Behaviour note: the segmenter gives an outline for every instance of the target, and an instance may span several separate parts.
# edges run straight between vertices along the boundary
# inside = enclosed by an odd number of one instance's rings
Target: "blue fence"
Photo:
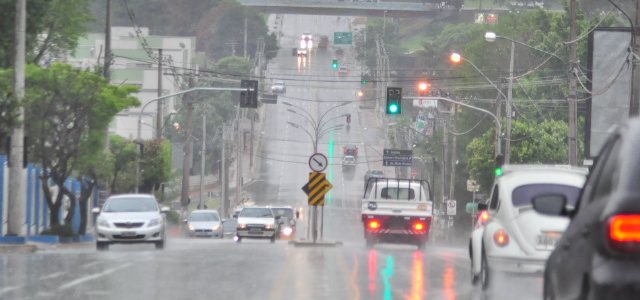
[[[27,230],[27,236],[39,235],[45,229],[49,228],[49,211],[42,188],[42,181],[39,175],[42,173],[42,168],[29,164],[25,170],[26,182],[26,215],[24,220]],[[8,184],[9,178],[7,160],[6,156],[0,155],[0,236],[6,235],[7,225]],[[69,178],[65,183],[66,187],[68,188],[79,198],[81,187],[80,181],[74,178]],[[79,203],[76,203],[71,223],[73,231],[78,233],[80,224],[80,210]],[[60,210],[59,218],[62,223],[66,214],[70,199],[64,197],[63,204]],[[57,186],[48,184],[54,198],[57,193]],[[92,199],[97,199],[97,192],[95,189]],[[90,200],[89,208],[93,206],[93,201]],[[92,215],[88,212],[88,216]]]

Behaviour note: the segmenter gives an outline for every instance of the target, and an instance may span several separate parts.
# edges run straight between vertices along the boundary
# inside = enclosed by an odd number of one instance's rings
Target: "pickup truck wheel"
[[[486,254],[484,250],[485,249],[482,249],[481,268],[480,278],[482,285],[482,289],[484,290],[488,290],[490,286],[490,282],[492,275],[491,271],[488,265]]]

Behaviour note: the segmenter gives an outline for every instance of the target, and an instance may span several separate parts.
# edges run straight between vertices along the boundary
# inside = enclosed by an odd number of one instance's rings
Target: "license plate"
[[[129,237],[136,236],[136,232],[122,232],[121,235],[127,237]]]
[[[256,233],[262,232],[261,231],[261,229],[259,228],[251,228],[250,227],[249,232]]]
[[[538,248],[546,249],[550,250],[555,248],[557,243],[561,236],[561,232],[553,232],[549,231],[551,232],[545,232],[537,237],[537,244]]]

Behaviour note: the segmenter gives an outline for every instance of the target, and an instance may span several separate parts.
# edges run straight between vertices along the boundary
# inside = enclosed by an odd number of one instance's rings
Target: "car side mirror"
[[[225,223],[229,220],[227,219],[222,219],[221,222],[222,223],[224,224]]]
[[[184,220],[183,218],[183,223],[187,223],[188,221],[189,220],[185,218]]]
[[[100,208],[99,207],[96,207],[92,208],[91,212],[95,214],[101,213],[100,212]]]
[[[278,222],[281,218],[281,216],[277,215],[279,216],[275,216],[275,220],[278,220]]]
[[[300,212],[298,211],[296,211],[295,216],[296,219],[300,219]]]
[[[161,213],[168,213],[170,210],[170,208],[166,206],[162,206],[160,210]]]
[[[486,210],[488,209],[488,205],[485,203],[478,203],[477,206],[477,211],[481,211]]]
[[[567,201],[566,196],[559,194],[552,194],[548,195],[544,195],[538,196],[532,199],[532,204],[535,211],[539,213],[544,215],[559,216],[564,216],[568,215],[568,210],[566,209]]]
[[[234,219],[237,219],[238,217],[237,213],[236,215],[235,213],[233,216]]]

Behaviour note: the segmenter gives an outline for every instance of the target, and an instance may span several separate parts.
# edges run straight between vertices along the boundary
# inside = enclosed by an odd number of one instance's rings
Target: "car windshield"
[[[516,207],[532,205],[532,199],[538,196],[553,194],[560,194],[566,197],[568,205],[574,207],[582,189],[574,186],[556,184],[531,184],[520,186],[514,189],[512,193],[512,202],[514,207]]]
[[[116,212],[114,213],[123,212],[152,212],[158,210],[157,202],[154,198],[146,197],[120,197],[118,198],[112,198],[107,201],[103,210],[105,212]]]
[[[209,212],[201,212],[197,213],[192,213],[189,218],[189,221],[195,222],[202,221],[200,222],[215,221],[219,221],[219,217],[218,214]]]
[[[273,208],[271,209],[275,216],[280,216],[289,219],[293,219],[293,217],[294,213],[292,208]]]
[[[273,216],[271,209],[267,208],[245,208],[240,212],[239,217],[262,218],[272,218]]]

